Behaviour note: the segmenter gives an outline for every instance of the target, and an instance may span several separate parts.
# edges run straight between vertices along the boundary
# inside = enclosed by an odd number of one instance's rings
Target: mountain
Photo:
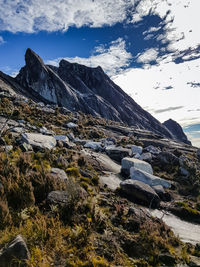
[[[188,139],[184,132],[183,131],[182,127],[175,121],[171,119],[168,120],[163,123],[164,127],[165,125],[169,131],[174,135],[175,139],[176,139],[183,142],[184,143],[191,145],[191,143]]]
[[[59,67],[45,65],[43,61],[35,52],[30,49],[27,49],[25,56],[26,65],[21,69],[14,81],[30,94],[36,94],[48,101],[67,108],[72,111],[81,111],[85,113],[115,121],[122,122],[131,126],[135,126],[138,128],[146,129],[170,138],[174,138],[169,130],[157,120],[142,108],[104,73],[101,67],[93,68],[88,67],[75,63],[71,63],[65,60],[60,61]]]

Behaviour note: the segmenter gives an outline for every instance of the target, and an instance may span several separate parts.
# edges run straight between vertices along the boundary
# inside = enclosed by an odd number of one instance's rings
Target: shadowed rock
[[[187,144],[191,145],[191,143],[188,139],[184,132],[183,131],[182,127],[175,121],[171,119],[170,119],[166,121],[162,124],[167,127],[172,134],[174,135],[175,139],[177,139],[177,140]]]
[[[26,244],[21,235],[18,235],[12,242],[8,244],[8,246],[1,251],[0,252],[0,266],[2,267],[19,266],[17,263],[18,262],[20,261],[25,264],[25,261],[29,259],[30,259],[30,254]]]

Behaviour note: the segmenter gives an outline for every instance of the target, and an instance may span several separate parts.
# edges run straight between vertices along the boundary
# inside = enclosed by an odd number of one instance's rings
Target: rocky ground
[[[192,244],[181,241],[161,219],[151,216],[150,209],[159,209],[164,214],[169,211],[182,219],[195,223],[200,223],[200,151],[189,145],[164,138],[151,132],[77,112],[72,113],[65,108],[35,102],[27,98],[8,91],[2,90],[0,96],[0,266],[128,266],[200,266],[200,244]]]

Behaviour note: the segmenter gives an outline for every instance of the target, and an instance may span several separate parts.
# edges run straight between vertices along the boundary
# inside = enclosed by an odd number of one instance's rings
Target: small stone
[[[71,129],[79,127],[78,126],[78,125],[72,122],[69,122],[69,124],[68,122],[66,126]]]
[[[70,141],[74,141],[75,137],[73,133],[71,132],[67,134],[68,137]]]
[[[187,177],[191,174],[187,171],[189,170],[187,170],[183,167],[180,167],[179,169],[180,175]]]

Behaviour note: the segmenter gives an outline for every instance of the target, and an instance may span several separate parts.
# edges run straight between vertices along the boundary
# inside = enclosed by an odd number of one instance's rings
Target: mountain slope
[[[35,92],[47,100],[54,103],[68,108],[73,111],[81,111],[95,116],[99,116],[107,119],[126,123],[126,124],[140,128],[147,129],[162,135],[173,138],[173,136],[168,129],[142,108],[118,86],[104,73],[101,67],[91,68],[75,63],[70,63],[62,59],[58,68],[53,66],[45,65],[41,58],[34,52],[30,49],[27,49],[25,57],[26,64],[20,71],[15,80],[18,83],[30,93]]]

